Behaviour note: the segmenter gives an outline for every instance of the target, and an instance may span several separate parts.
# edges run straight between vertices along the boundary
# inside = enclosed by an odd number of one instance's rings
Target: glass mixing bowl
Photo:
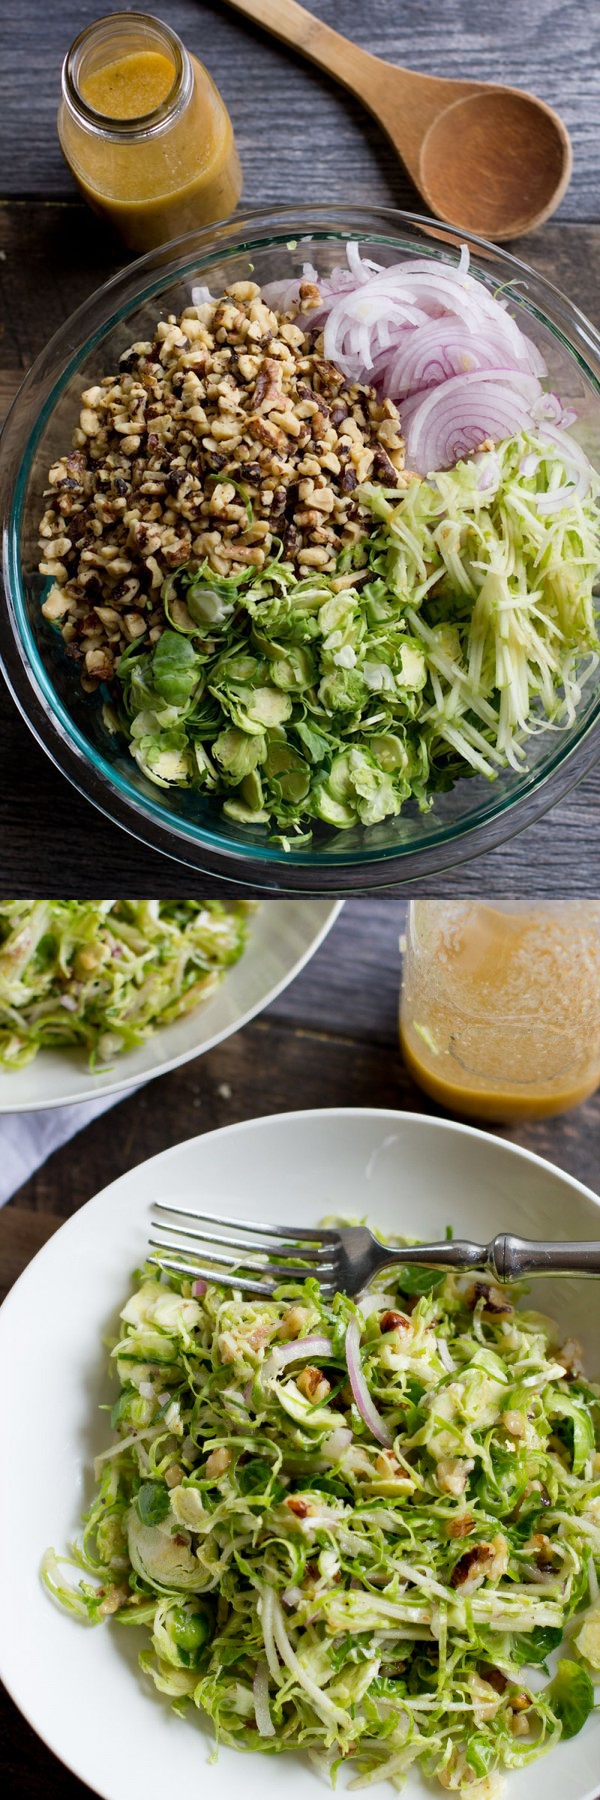
[[[112,820],[149,845],[206,874],[281,892],[349,892],[406,882],[446,869],[498,844],[538,817],[587,772],[600,753],[600,693],[597,680],[587,684],[575,726],[529,739],[527,771],[501,773],[492,784],[483,778],[461,779],[450,792],[439,794],[427,816],[410,803],[400,815],[375,827],[341,831],[318,825],[312,845],[289,853],[269,843],[264,828],[235,824],[221,817],[218,803],[191,789],[160,790],[141,773],[123,742],[103,723],[101,694],[84,695],[77,666],[67,658],[61,636],[44,621],[40,606],[44,583],[37,571],[37,536],[49,466],[70,444],[82,390],[111,370],[131,342],[152,336],[156,319],[189,303],[191,284],[206,283],[215,294],[231,282],[250,277],[260,283],[299,273],[306,259],[325,272],[345,260],[345,242],[358,239],[365,254],[385,265],[413,255],[458,260],[458,238],[453,230],[395,210],[290,204],[265,214],[258,210],[177,241],[127,267],[73,314],[32,368],[11,411],[4,433],[4,568],[6,607],[0,621],[0,650],[9,686],[36,739],[74,785]],[[594,463],[600,467],[600,336],[571,302],[517,259],[465,233],[474,268],[492,288],[508,288],[515,316],[543,351],[549,370],[549,384],[578,415],[574,431]]]

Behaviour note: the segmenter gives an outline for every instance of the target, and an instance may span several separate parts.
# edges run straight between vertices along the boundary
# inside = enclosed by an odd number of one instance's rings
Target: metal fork
[[[353,1297],[359,1296],[384,1269],[411,1264],[440,1270],[481,1271],[503,1284],[531,1275],[600,1275],[600,1242],[539,1243],[502,1232],[486,1246],[460,1239],[395,1248],[382,1244],[367,1227],[295,1227],[205,1214],[173,1201],[155,1201],[152,1208],[158,1215],[168,1215],[168,1226],[159,1219],[150,1237],[150,1262],[162,1268],[209,1281],[257,1297],[270,1298],[279,1286],[315,1275],[326,1297],[340,1290]]]

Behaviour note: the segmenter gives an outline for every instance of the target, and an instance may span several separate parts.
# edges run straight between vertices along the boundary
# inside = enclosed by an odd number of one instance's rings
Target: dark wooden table
[[[434,73],[507,81],[529,87],[561,110],[574,137],[574,179],[556,218],[539,233],[515,246],[519,254],[570,292],[583,310],[597,318],[600,275],[600,222],[596,124],[600,101],[595,0],[584,0],[567,10],[559,0],[505,0],[501,10],[486,0],[377,0],[312,0],[314,11],[375,52]],[[80,203],[59,151],[54,123],[62,58],[75,32],[101,12],[100,0],[51,0],[3,0],[0,127],[0,308],[0,411],[8,406],[24,372],[66,315],[118,266],[122,251]],[[231,109],[245,171],[245,200],[270,203],[295,196],[416,206],[415,196],[380,131],[347,94],[225,7],[193,0],[162,0],[158,9],[210,67]],[[123,890],[168,895],[182,875],[175,864],[137,844],[82,801],[38,748],[5,692],[0,701],[0,843],[3,888],[9,893]],[[600,791],[599,766],[583,783],[522,837],[450,874],[423,882],[420,892],[598,892],[600,888],[600,835],[595,827]],[[187,875],[188,891],[203,891],[202,878]]]
[[[127,1169],[180,1140],[221,1125],[267,1113],[329,1105],[365,1105],[437,1112],[407,1076],[398,1049],[399,936],[404,923],[404,906],[391,900],[349,900],[324,947],[290,989],[260,1018],[200,1060],[155,1081],[99,1119],[49,1160],[0,1213],[0,1293],[10,1285],[51,1233],[93,1193]],[[88,1791],[54,1760],[4,1695],[0,1700],[0,1766],[8,1778],[9,1792],[23,1800],[76,1800]],[[499,1134],[546,1157],[592,1187],[597,1187],[600,1134],[600,1092],[583,1107],[563,1117],[503,1130]]]

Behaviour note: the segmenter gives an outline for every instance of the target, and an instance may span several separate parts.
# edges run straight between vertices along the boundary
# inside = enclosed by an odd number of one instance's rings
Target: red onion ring
[[[275,1345],[261,1371],[261,1380],[269,1379],[281,1371],[291,1362],[313,1357],[330,1358],[333,1354],[333,1346],[330,1339],[324,1336],[314,1334],[301,1339],[295,1340],[286,1345]]]
[[[403,409],[407,464],[424,475],[450,467],[479,449],[486,438],[498,442],[531,429],[530,404],[538,387],[537,379],[512,370],[482,370],[473,374],[457,376],[432,389],[425,395],[412,396]]]
[[[352,1318],[347,1329],[345,1343],[345,1351],[349,1377],[356,1406],[373,1437],[382,1445],[389,1448],[393,1440],[386,1424],[372,1400],[366,1380],[361,1367],[360,1352],[360,1329],[357,1321]]]
[[[510,313],[508,296],[493,294],[483,280],[469,274],[469,250],[463,244],[457,266],[423,256],[383,266],[361,256],[359,243],[346,244],[347,268],[336,268],[324,279],[307,263],[302,278],[319,285],[320,306],[297,317],[300,327],[311,333],[324,330],[324,353],[350,380],[371,382],[381,393],[400,402],[408,464],[423,474],[450,467],[477,450],[486,439],[496,442],[524,431],[559,444],[572,479],[547,494],[532,496],[540,510],[546,513],[585,496],[589,486],[589,463],[580,447],[564,433],[576,415],[564,411],[559,397],[543,392],[540,379],[548,373],[542,353]],[[299,299],[300,279],[270,283],[262,292],[268,303],[288,310]]]
[[[433,319],[417,329],[405,332],[391,355],[387,352],[381,356],[376,367],[385,394],[398,401],[433,387],[455,376],[484,370],[498,370],[500,354],[505,367],[532,373],[526,355],[522,352],[518,361],[509,338],[502,341],[500,334],[485,326],[477,332],[460,320]]]

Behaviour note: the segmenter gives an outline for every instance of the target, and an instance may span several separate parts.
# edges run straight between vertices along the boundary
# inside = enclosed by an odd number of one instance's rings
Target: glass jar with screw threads
[[[230,118],[222,98],[203,65],[187,51],[176,34],[160,20],[140,12],[122,12],[98,20],[80,34],[65,57],[57,128],[63,153],[87,202],[111,221],[129,248],[141,254],[179,235],[228,216],[235,209],[241,193],[242,176]]]

